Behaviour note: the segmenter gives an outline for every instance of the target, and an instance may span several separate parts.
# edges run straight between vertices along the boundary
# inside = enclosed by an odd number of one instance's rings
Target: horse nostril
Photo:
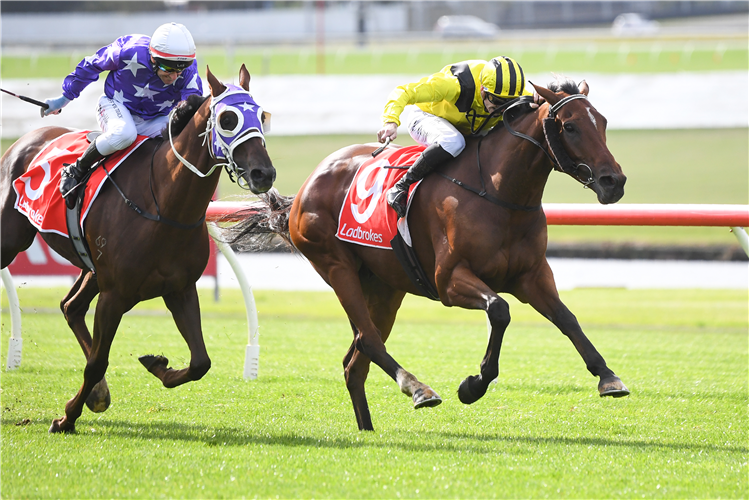
[[[252,181],[257,183],[263,181],[265,177],[264,173],[259,169],[252,169],[250,173],[250,177]]]
[[[598,181],[601,186],[608,189],[615,187],[617,185],[617,181],[616,180],[613,176],[609,175],[605,175],[605,176],[600,177]]]

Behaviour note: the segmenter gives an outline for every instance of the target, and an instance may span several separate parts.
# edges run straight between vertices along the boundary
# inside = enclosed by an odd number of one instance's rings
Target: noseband
[[[586,188],[595,182],[592,170],[587,164],[583,163],[576,164],[570,157],[562,145],[560,134],[556,126],[557,112],[566,104],[577,99],[588,99],[584,94],[575,94],[563,98],[553,106],[549,106],[548,116],[543,121],[543,129],[545,138],[548,145],[549,152],[537,141],[531,137],[516,131],[509,124],[508,120],[504,120],[504,115],[513,107],[527,103],[529,99],[521,98],[506,109],[503,114],[503,124],[510,134],[527,140],[542,150],[551,161],[555,170],[568,174],[582,184]]]

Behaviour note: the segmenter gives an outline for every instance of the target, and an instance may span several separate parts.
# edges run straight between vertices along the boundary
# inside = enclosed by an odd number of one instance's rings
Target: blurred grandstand
[[[659,33],[665,36],[689,33],[727,36],[733,33],[746,34],[749,1],[390,1],[198,1],[187,0],[102,2],[98,1],[3,1],[0,5],[2,28],[2,46],[4,50],[43,45],[54,47],[97,47],[110,42],[114,33],[150,33],[149,29],[167,21],[177,21],[189,26],[199,46],[237,44],[319,43],[322,37],[329,41],[355,41],[359,43],[404,41],[417,39],[440,41],[438,20],[444,16],[474,16],[487,23],[498,26],[496,37],[533,36],[558,36],[562,33],[580,35],[580,27],[597,36],[611,36],[612,22],[622,14],[634,14],[647,21],[659,20]]]

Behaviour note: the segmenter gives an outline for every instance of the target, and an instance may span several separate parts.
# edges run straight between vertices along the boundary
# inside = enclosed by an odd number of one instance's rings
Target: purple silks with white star
[[[85,87],[99,78],[99,74],[109,70],[105,83],[105,95],[124,104],[127,109],[146,120],[168,114],[177,103],[193,94],[202,95],[202,82],[198,74],[196,60],[171,84],[165,85],[156,74],[157,67],[150,62],[149,47],[150,37],[143,35],[127,35],[117,39],[111,44],[101,48],[93,55],[86,57],[63,82],[63,95],[70,100],[77,98]]]

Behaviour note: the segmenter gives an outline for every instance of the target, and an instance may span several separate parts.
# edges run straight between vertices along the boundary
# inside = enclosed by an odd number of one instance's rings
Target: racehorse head
[[[211,133],[211,155],[218,160],[226,160],[224,164],[231,178],[243,188],[257,194],[266,192],[271,188],[276,177],[276,172],[266,151],[263,130],[264,121],[268,115],[255,101],[249,91],[250,75],[243,63],[239,72],[239,86],[221,83],[207,68],[207,78],[212,98],[210,123],[208,127]]]
[[[548,102],[548,115],[544,122],[544,132],[550,148],[558,163],[557,167],[596,192],[599,203],[604,204],[614,203],[620,200],[624,194],[625,176],[606,144],[606,130],[607,120],[588,101],[589,86],[584,80],[578,86],[572,80],[551,83],[548,89],[534,84],[535,91]]]

